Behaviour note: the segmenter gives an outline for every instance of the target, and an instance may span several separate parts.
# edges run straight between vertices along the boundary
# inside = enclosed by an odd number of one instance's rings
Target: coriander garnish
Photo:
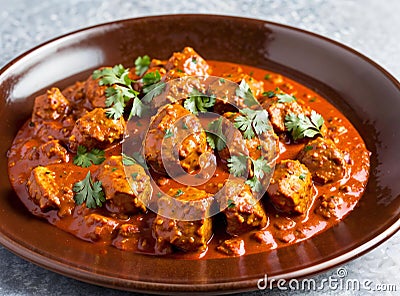
[[[102,183],[99,181],[93,182],[91,178],[90,170],[84,179],[75,183],[72,190],[76,193],[74,197],[76,204],[80,205],[84,202],[86,202],[86,208],[92,208],[101,207],[102,203],[106,201],[104,195],[102,188]]]
[[[96,148],[94,148],[88,152],[86,147],[81,145],[79,145],[77,151],[77,155],[74,157],[73,162],[76,165],[84,168],[89,167],[93,164],[98,165],[102,163],[105,159],[104,155],[105,153],[104,151]]]
[[[313,110],[311,113],[310,117],[303,114],[296,115],[292,113],[286,115],[285,120],[285,126],[291,134],[294,140],[301,139],[307,137],[312,138],[317,135],[321,135],[321,128],[324,122],[324,118]]]
[[[243,132],[243,136],[247,139],[251,139],[251,138],[255,137],[255,134],[260,135],[267,131],[271,128],[268,121],[268,113],[264,110],[252,110],[248,108],[240,110],[241,115],[235,118],[234,126]]]

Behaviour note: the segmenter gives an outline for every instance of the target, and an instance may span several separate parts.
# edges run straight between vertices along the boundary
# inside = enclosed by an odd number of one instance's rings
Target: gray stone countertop
[[[362,53],[382,66],[400,81],[400,0],[367,0],[363,1],[349,0],[273,0],[269,1],[253,0],[228,1],[198,0],[183,1],[165,0],[142,1],[116,0],[111,1],[89,0],[0,0],[0,67],[30,48],[59,35],[92,25],[115,20],[141,16],[178,13],[208,13],[252,17],[285,24],[305,29],[338,41],[347,45]],[[62,276],[37,266],[22,259],[0,246],[0,296],[27,295],[140,295],[96,286]],[[372,251],[342,266],[349,278],[360,280],[370,279],[374,285],[387,284],[392,286],[381,286],[381,288],[392,288],[396,286],[397,291],[376,292],[367,290],[357,291],[342,289],[325,289],[321,291],[284,291],[277,288],[271,291],[260,291],[244,293],[240,295],[300,295],[304,294],[315,295],[400,295],[400,232]],[[317,283],[331,276],[337,276],[338,268],[313,277]]]

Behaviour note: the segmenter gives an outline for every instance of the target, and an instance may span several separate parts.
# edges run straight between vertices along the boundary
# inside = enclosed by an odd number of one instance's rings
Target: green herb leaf
[[[79,145],[77,151],[77,155],[73,158],[73,163],[78,166],[85,167],[83,168],[89,167],[93,164],[98,165],[102,163],[105,159],[104,154],[106,153],[102,150],[94,148],[90,151],[88,152],[86,147],[81,145]]]
[[[173,136],[174,134],[172,129],[166,129],[165,132],[164,138],[169,138]]]
[[[228,204],[227,208],[230,209],[234,208],[236,205],[234,200],[230,199],[228,199]]]
[[[281,93],[283,94],[276,94],[277,99],[278,97],[278,102],[281,103],[287,103],[291,102],[296,101],[296,98],[295,97],[285,93]]]
[[[142,77],[143,87],[143,93],[145,93],[145,94],[151,91],[154,87],[150,87],[157,83],[161,81],[161,76],[158,70],[157,70],[154,72],[147,73]]]
[[[244,99],[244,104],[250,107],[258,104],[258,102],[255,98],[249,86],[245,80],[243,78],[242,80],[239,85],[239,86],[236,90],[236,96],[240,97]]]
[[[313,110],[310,117],[308,117],[303,114],[296,115],[292,113],[286,115],[285,120],[285,126],[291,134],[294,140],[301,139],[307,137],[312,138],[317,135],[321,135],[321,128],[324,122],[324,118]]]
[[[207,138],[206,138],[208,143],[212,149],[216,149],[220,151],[226,147],[226,141],[227,141],[226,137],[223,133],[222,128],[222,117],[219,117],[219,118],[209,123],[208,126],[206,133]]]
[[[265,176],[263,175],[270,173],[272,170],[270,166],[268,164],[266,160],[262,157],[259,158],[255,160],[251,158],[250,158],[252,162],[253,166],[254,176],[259,179],[261,179]]]
[[[151,102],[153,98],[161,94],[166,86],[165,82],[161,81],[161,76],[158,70],[154,71],[156,72],[151,72],[144,75],[142,79],[143,85],[142,92],[147,95],[143,98],[143,102],[147,104]]]
[[[256,159],[244,155],[234,156],[228,159],[228,166],[230,173],[237,177],[245,176],[244,175],[247,171],[248,158],[252,163],[253,170],[254,176],[246,181],[244,182],[249,185],[254,192],[260,192],[262,189],[262,184],[260,180],[267,174],[271,173],[272,171],[271,167],[268,164],[267,160],[262,157]]]
[[[184,191],[180,189],[178,189],[175,195],[175,197],[178,197],[184,194]]]
[[[84,179],[75,183],[72,190],[76,193],[74,197],[76,204],[80,205],[84,202],[86,202],[86,208],[92,208],[101,207],[105,201],[104,193],[102,189],[102,184],[100,181],[92,182],[90,170]]]
[[[134,158],[127,155],[123,153],[122,154],[122,161],[123,165],[130,166],[137,164],[136,160]]]
[[[128,77],[129,69],[125,69],[122,65],[117,65],[112,68],[106,68],[99,70],[94,70],[92,77],[95,79],[99,79],[99,85],[109,85],[105,92],[106,99],[105,103],[108,108],[105,114],[110,118],[116,120],[123,116],[124,110],[126,103],[132,99],[137,98],[138,92],[133,89],[132,86],[133,81]],[[140,114],[136,115],[140,117]]]
[[[129,121],[133,116],[137,116],[139,117],[143,116],[148,109],[148,106],[144,105],[142,101],[137,97],[134,98],[132,106],[128,119]]]
[[[262,93],[263,96],[267,96],[269,98],[273,98],[275,96],[275,92],[273,91],[267,91]]]
[[[147,167],[146,162],[142,154],[143,153],[138,152],[134,152],[132,155],[133,157],[137,162],[138,163],[143,167],[145,168]]]
[[[302,174],[300,176],[299,174],[299,179],[304,180],[305,180],[306,176],[307,175]]]
[[[150,57],[147,55],[145,55],[142,57],[139,56],[135,61],[135,71],[136,75],[141,76],[148,70],[151,62]]]
[[[309,145],[307,145],[304,147],[304,151],[308,151],[313,149],[313,146]]]
[[[271,74],[266,74],[264,77],[265,80],[269,80],[271,78]]]
[[[255,137],[255,134],[260,135],[265,132],[271,129],[270,125],[268,121],[268,113],[264,110],[253,110],[246,108],[239,111],[245,116],[240,115],[235,118],[234,126],[243,132],[243,136],[247,139],[251,139],[251,138]]]
[[[194,114],[194,115],[198,115],[199,112],[207,112],[209,108],[212,108],[215,104],[216,100],[215,96],[211,95],[209,96],[203,93],[196,89],[193,89],[189,96],[185,101],[184,104],[184,108],[188,110]]]
[[[262,185],[259,179],[255,176],[253,176],[253,177],[245,181],[245,184],[249,185],[251,187],[252,191],[256,192],[260,192],[262,189]]]
[[[244,155],[233,155],[228,159],[228,163],[227,165],[231,174],[232,174],[236,177],[244,176],[244,175],[247,171],[248,160],[248,156]]]
[[[92,75],[93,79],[100,79],[99,84],[102,85],[109,85],[118,84],[125,85],[127,81],[125,80],[129,73],[129,69],[125,69],[121,64],[117,65],[116,65],[112,68],[104,68],[99,70],[95,70]]]

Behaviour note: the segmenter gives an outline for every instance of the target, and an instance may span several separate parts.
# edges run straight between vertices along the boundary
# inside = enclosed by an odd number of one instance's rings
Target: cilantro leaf
[[[143,167],[145,168],[147,167],[146,162],[141,152],[134,152],[132,155],[134,160]]]
[[[175,135],[174,134],[174,133],[172,128],[168,129],[166,129],[165,132],[164,138],[169,138]]]
[[[263,96],[267,96],[269,98],[273,98],[275,96],[275,92],[273,91],[266,91],[262,93]]]
[[[134,165],[137,163],[135,159],[134,158],[127,155],[123,153],[121,154],[122,156],[122,161],[123,165],[129,166]]]
[[[243,132],[243,136],[247,139],[251,139],[251,138],[255,137],[255,134],[260,135],[265,132],[271,129],[268,119],[268,113],[264,110],[252,110],[248,108],[240,110],[241,115],[235,118],[234,126]]]
[[[268,164],[266,160],[262,157],[261,157],[257,159],[250,158],[251,161],[253,166],[253,170],[254,176],[246,181],[245,183],[249,185],[254,192],[260,192],[262,189],[262,185],[261,180],[264,178],[265,174],[271,173],[272,171],[271,167]]]
[[[161,81],[161,75],[157,69],[155,72],[146,73],[142,78],[143,87],[142,90],[144,94],[146,94],[147,95],[143,98],[143,102],[148,103],[150,103],[153,99],[155,97],[161,94],[164,89],[166,85],[165,82]]]
[[[226,137],[223,133],[222,128],[222,117],[217,118],[219,119],[213,121],[208,124],[208,127],[206,133],[206,138],[208,143],[212,149],[216,149],[220,151],[226,147],[226,141],[227,141]]]
[[[94,148],[90,151],[88,152],[86,147],[81,145],[79,145],[77,151],[77,155],[74,157],[73,162],[75,165],[80,166],[84,168],[89,167],[93,164],[98,165],[102,163],[105,159],[104,154],[105,154],[103,150],[98,149]]]
[[[256,159],[243,155],[233,156],[228,159],[228,166],[230,173],[237,177],[243,176],[247,171],[248,158],[252,163],[253,172],[254,176],[244,182],[249,185],[254,192],[260,192],[262,189],[262,185],[261,180],[264,178],[265,174],[268,174],[272,172],[271,168],[268,164],[267,160],[262,157]]]
[[[251,187],[252,191],[256,192],[260,192],[262,189],[262,185],[259,179],[255,176],[253,176],[253,177],[245,181],[245,184],[249,185]]]
[[[281,103],[286,103],[296,101],[296,98],[295,97],[285,93],[280,93],[282,94],[276,94],[277,99],[278,97],[278,102]]]
[[[184,191],[180,189],[178,189],[175,195],[173,196],[178,197],[184,194]]]
[[[105,103],[107,107],[106,115],[110,118],[116,120],[123,116],[124,110],[126,103],[132,99],[136,99],[139,93],[132,88],[133,81],[129,77],[129,69],[125,69],[122,65],[116,65],[112,68],[104,68],[99,70],[95,70],[92,75],[93,79],[99,79],[99,85],[110,85],[105,91],[106,100]],[[136,113],[137,117],[141,115]]]
[[[251,158],[250,158],[252,162],[253,166],[254,176],[259,179],[262,179],[264,176],[264,174],[267,174],[271,172],[272,171],[266,160],[262,157],[259,158],[255,160]]]
[[[209,96],[203,93],[196,89],[193,89],[189,96],[185,101],[184,104],[184,108],[188,110],[194,114],[194,115],[198,115],[199,112],[207,112],[208,108],[212,108],[215,104],[216,100],[215,96],[211,95]]]
[[[298,115],[291,113],[285,116],[285,126],[291,134],[294,140],[301,139],[307,137],[312,138],[317,135],[321,135],[321,128],[324,122],[323,117],[319,114],[312,110],[310,117],[308,117],[302,113]]]
[[[143,93],[147,93],[152,89],[151,86],[161,81],[161,76],[158,70],[157,70],[154,72],[147,73],[142,77],[143,87]]]
[[[236,177],[244,176],[244,175],[247,171],[248,157],[245,155],[234,155],[229,158],[228,159],[228,163],[227,165],[231,174],[232,174]]]
[[[235,92],[237,94],[235,95],[244,99],[244,104],[250,107],[258,104],[258,102],[255,98],[249,86],[245,80],[243,78]]]
[[[141,76],[149,69],[149,66],[151,62],[150,57],[147,55],[142,56],[144,57],[137,57],[134,63],[135,63],[135,71],[136,75]]]
[[[131,155],[133,156],[130,156],[124,153],[121,153],[122,157],[122,161],[123,165],[130,166],[136,164],[138,164],[145,168],[147,168],[146,163],[141,153],[139,152],[135,152]]]
[[[138,98],[136,96],[133,102],[132,106],[128,119],[129,121],[133,116],[137,116],[140,117],[148,110],[148,106],[144,105],[142,101]]]
[[[99,84],[100,85],[109,85],[118,84],[125,85],[127,81],[128,83],[127,77],[130,80],[128,77],[129,71],[129,69],[125,69],[121,64],[118,64],[111,68],[108,67],[103,69],[95,70],[92,75],[93,79],[100,79]]]
[[[100,181],[92,182],[90,170],[84,179],[75,183],[72,190],[76,193],[74,197],[76,204],[80,205],[84,202],[86,202],[86,208],[92,208],[101,207],[105,201],[104,193],[102,189],[102,184]]]
[[[227,200],[228,204],[227,208],[230,209],[234,208],[236,205],[234,200],[230,199]]]

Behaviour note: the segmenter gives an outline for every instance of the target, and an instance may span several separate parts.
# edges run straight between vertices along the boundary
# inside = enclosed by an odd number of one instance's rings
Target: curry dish
[[[85,241],[138,253],[164,255],[180,258],[214,258],[256,253],[278,248],[304,240],[333,226],[353,209],[364,192],[369,176],[369,153],[361,137],[346,117],[328,101],[312,90],[282,75],[254,67],[204,59],[189,46],[166,60],[151,59],[147,56],[138,57],[130,70],[120,65],[97,69],[84,81],[80,81],[62,90],[54,87],[34,99],[32,116],[19,131],[8,154],[9,178],[20,199],[31,213]],[[211,91],[232,84],[236,85],[232,106],[220,93]],[[169,96],[166,103],[161,104],[156,100],[166,88],[183,96],[182,100]],[[173,211],[175,202],[194,202],[194,207],[177,214]],[[180,175],[195,176],[206,181],[187,185]],[[163,143],[169,141],[172,148],[163,156]],[[173,176],[167,166],[177,168],[178,174]],[[195,220],[186,218],[194,211],[197,215]],[[204,117],[207,112],[215,115],[207,121]],[[203,77],[196,80],[183,80],[192,76]],[[174,129],[179,121],[182,128],[178,132]],[[182,136],[185,130],[191,130],[191,135]],[[204,169],[213,165],[215,169],[211,172]],[[179,81],[173,88],[168,82]],[[231,134],[227,126],[236,127]],[[150,103],[153,113],[145,106]],[[208,214],[214,209],[216,214]]]

